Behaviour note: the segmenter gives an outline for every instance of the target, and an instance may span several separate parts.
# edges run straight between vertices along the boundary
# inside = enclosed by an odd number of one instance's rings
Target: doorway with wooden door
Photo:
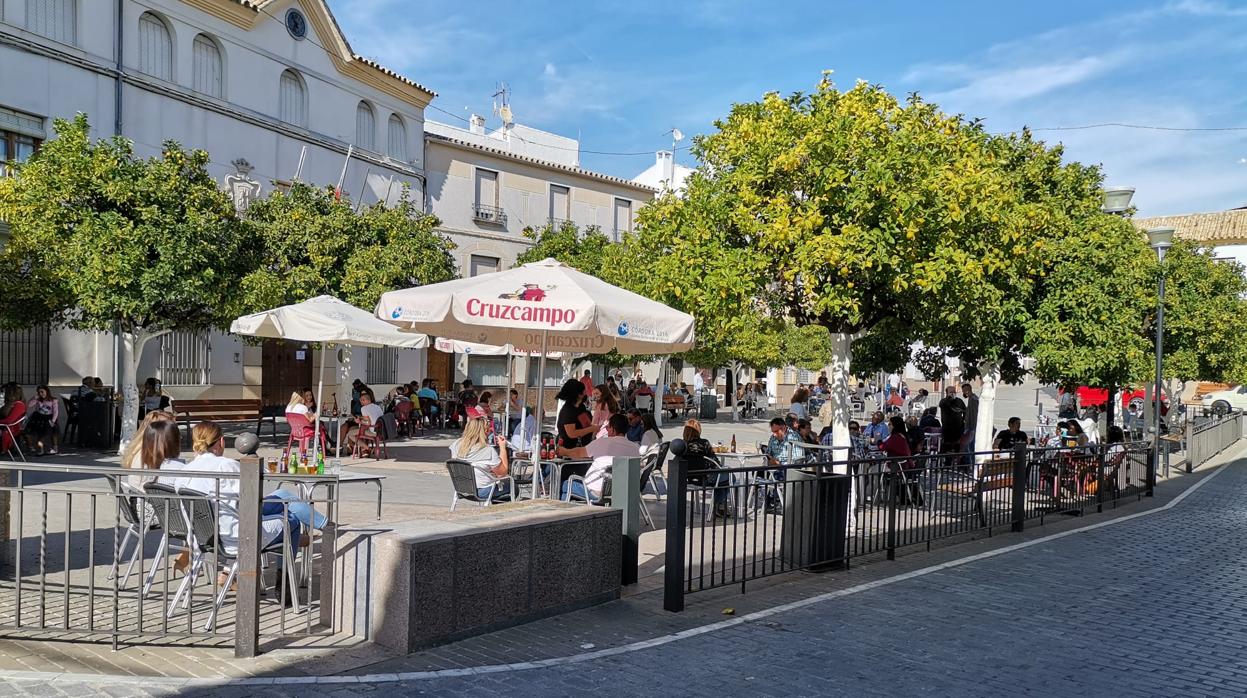
[[[438,393],[453,392],[454,364],[454,354],[441,351],[431,347],[427,350],[426,377],[435,381]]]
[[[263,341],[262,352],[262,372],[261,393],[263,407],[283,407],[288,403],[292,393],[313,385],[313,352],[308,344],[283,340],[270,339]]]

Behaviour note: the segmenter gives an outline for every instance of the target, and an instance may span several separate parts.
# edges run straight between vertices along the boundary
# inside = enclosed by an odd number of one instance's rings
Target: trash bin
[[[816,475],[812,472],[789,469],[784,484],[784,511],[780,552],[787,565],[820,571],[844,566],[850,489],[852,478],[848,475]]]
[[[718,396],[713,393],[703,393],[700,398],[699,418],[703,420],[712,420],[717,418],[718,404]]]
[[[113,446],[115,435],[116,412],[115,403],[112,399],[83,401],[79,403],[77,436],[79,446],[89,448],[108,449]]]

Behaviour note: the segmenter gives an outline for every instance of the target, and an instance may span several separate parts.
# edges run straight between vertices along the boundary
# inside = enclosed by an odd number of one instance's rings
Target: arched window
[[[145,12],[139,19],[138,36],[138,65],[140,72],[168,81],[173,81],[173,56],[172,41],[167,27],[161,19],[149,12]]]
[[[403,162],[407,162],[407,132],[402,118],[398,114],[393,114],[389,117],[388,124],[388,132],[387,153],[390,157]]]
[[[357,107],[356,129],[355,146],[361,148],[375,151],[376,137],[375,114],[371,106],[365,101],[360,101]]]
[[[26,0],[26,26],[30,31],[53,40],[72,45],[76,43],[76,16],[77,4],[76,0]]]
[[[281,74],[279,89],[279,117],[283,122],[306,128],[308,108],[306,90],[303,80],[296,71],[288,69]]]
[[[203,94],[218,98],[224,98],[224,81],[222,55],[219,47],[213,39],[204,34],[200,34],[194,38],[193,47],[193,89]]]

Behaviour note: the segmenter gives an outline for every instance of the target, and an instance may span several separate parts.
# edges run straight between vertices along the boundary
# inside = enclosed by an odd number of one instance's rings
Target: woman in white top
[[[641,415],[641,422],[644,428],[640,443],[641,455],[646,455],[657,451],[662,442],[663,436],[661,431],[658,427],[652,413],[647,412]]]
[[[467,420],[462,436],[450,445],[451,458],[470,462],[474,467],[478,496],[483,499],[491,497],[495,500],[502,498],[510,498],[510,489],[508,480],[494,484],[494,479],[509,474],[509,465],[505,438],[500,435],[495,437],[497,448],[488,441],[488,425],[484,411],[475,405],[466,409]]]

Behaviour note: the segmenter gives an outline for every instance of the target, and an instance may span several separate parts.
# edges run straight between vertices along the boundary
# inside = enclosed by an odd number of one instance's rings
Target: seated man
[[[1017,417],[1011,417],[1007,423],[1007,429],[999,432],[995,437],[992,444],[992,450],[1005,451],[1011,450],[1017,445],[1027,445],[1029,441],[1026,433],[1020,430],[1021,420]]]
[[[569,458],[594,458],[583,481],[569,481],[564,483],[562,489],[562,498],[567,502],[572,495],[594,502],[601,499],[606,477],[610,470],[615,457],[626,457],[639,456],[639,445],[627,439],[628,419],[622,414],[616,413],[610,417],[607,423],[607,437],[594,439],[587,446],[571,448],[558,447],[558,455]]]

